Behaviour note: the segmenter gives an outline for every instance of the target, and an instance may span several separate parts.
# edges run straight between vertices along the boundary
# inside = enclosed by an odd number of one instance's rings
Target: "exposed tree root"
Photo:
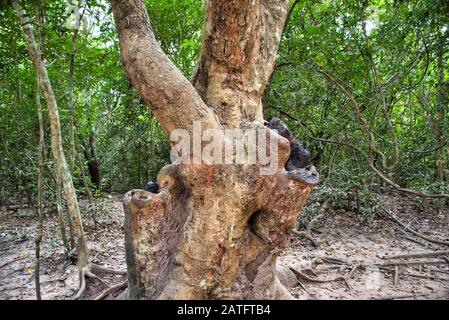
[[[292,233],[300,237],[306,238],[306,239],[310,241],[314,247],[318,247],[319,246],[318,242],[314,239],[310,232],[304,231],[299,231],[296,229],[292,229]]]
[[[357,268],[362,267],[366,268],[367,267],[387,267],[402,266],[425,265],[433,265],[448,264],[448,262],[444,260],[435,260],[401,261],[388,261],[380,263],[368,263],[361,261],[357,261],[351,262],[337,258],[331,257],[317,257],[316,259],[334,264],[335,265],[357,266]],[[332,269],[337,269],[337,266],[332,266]]]
[[[80,298],[80,297],[84,292],[86,288],[86,278],[85,280],[86,275],[84,271],[82,271],[80,275],[80,278],[81,282],[80,287],[77,293],[74,297],[74,300],[76,300]]]
[[[313,277],[310,277],[306,275],[302,272],[290,267],[290,271],[291,269],[296,275],[305,280],[311,282],[324,283],[329,282],[340,281],[344,281],[349,291],[350,290],[352,289],[348,281],[347,277],[341,276],[336,277],[331,279],[321,279]]]
[[[315,296],[315,293],[309,291],[302,282],[298,279],[298,285],[308,294],[312,296]]]
[[[410,266],[433,265],[449,264],[449,262],[444,259],[440,260],[426,260],[404,261],[387,261],[379,263],[370,263],[362,261],[355,261],[351,262],[346,260],[332,257],[317,257],[313,260],[316,262],[320,261],[321,263],[326,262],[332,264],[328,266],[325,266],[319,270],[315,270],[319,273],[326,270],[339,269],[342,271],[347,268],[351,268],[350,272],[345,276],[340,276],[329,279],[321,279],[317,277],[311,277],[303,273],[306,269],[299,271],[291,267],[288,268],[298,277],[307,281],[321,283],[339,281],[344,281],[349,290],[352,290],[349,281],[357,269],[360,268],[376,267],[382,270],[393,273],[393,282],[395,287],[397,285],[399,278],[399,266]],[[381,257],[385,259],[419,258],[439,256],[446,257],[447,251],[435,251],[433,252],[424,252],[405,254],[388,257],[388,256]],[[429,279],[434,280],[449,280],[441,277],[430,276],[407,273],[402,275],[412,277]]]
[[[84,267],[80,273],[80,287],[78,291],[74,297],[74,301],[75,300],[79,299],[84,292],[86,288],[86,277],[93,278],[98,280],[104,284],[108,286],[110,286],[110,284],[105,280],[96,275],[94,272],[102,272],[114,274],[119,274],[123,275],[126,274],[126,271],[112,269],[107,267],[101,266],[92,263],[85,267]]]
[[[110,287],[104,291],[93,300],[101,300],[110,295],[114,293],[123,289],[127,288],[128,284],[128,280],[126,280],[122,282]]]
[[[307,239],[311,242],[313,246],[318,247],[319,243],[313,238],[312,233],[312,229],[314,225],[324,214],[325,212],[329,207],[328,203],[324,202],[318,211],[318,214],[307,224],[306,228],[307,229],[303,231],[299,231],[296,227],[292,229],[292,233],[298,236],[303,237]]]

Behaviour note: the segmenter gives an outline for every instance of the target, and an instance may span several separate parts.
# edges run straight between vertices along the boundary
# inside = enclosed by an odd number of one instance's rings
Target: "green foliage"
[[[382,192],[380,179],[370,171],[367,160],[357,152],[345,146],[316,141],[314,138],[346,143],[357,147],[367,153],[377,167],[391,179],[404,187],[436,193],[448,192],[449,166],[449,153],[446,145],[440,153],[420,151],[431,150],[448,141],[449,123],[448,63],[449,55],[449,18],[447,14],[449,6],[447,1],[419,1],[301,1],[295,8],[282,39],[277,64],[268,95],[270,114],[285,119],[310,150],[322,179],[321,185],[316,192],[321,200],[329,201],[337,207],[345,207],[348,189],[352,185],[358,186],[360,194]],[[370,150],[367,137],[357,116],[351,99],[355,100],[368,129],[372,134],[378,149],[385,155],[388,165],[394,164],[394,135],[396,135],[400,162],[393,168],[384,169],[377,154]],[[436,156],[442,163],[443,177],[436,177]],[[368,213],[373,205],[366,197],[366,209],[360,209]],[[389,130],[383,107],[392,123],[393,130]],[[438,64],[439,57],[443,63]]]
[[[105,190],[122,192],[134,188],[142,188],[149,179],[155,179],[160,168],[169,162],[169,145],[157,122],[126,79],[122,67],[117,36],[109,3],[105,1],[87,1],[77,42],[74,71],[75,122],[77,139],[85,155],[92,151],[90,141],[91,137],[96,137],[98,158],[102,175],[102,185]],[[36,73],[29,60],[20,28],[12,8],[5,4],[0,12],[0,128],[0,152],[2,159],[0,163],[0,200],[25,196],[32,200],[36,197],[38,127],[35,102],[36,88]],[[191,74],[199,55],[203,18],[203,1],[184,0],[174,1],[147,2],[148,9],[154,31],[163,48],[174,62],[187,76]],[[45,4],[45,56],[46,64],[59,107],[66,153],[68,149],[68,96],[69,62],[72,45],[74,12],[66,1],[52,1]],[[47,200],[53,199],[54,185],[54,168],[50,151],[50,134],[48,117],[44,111],[46,150],[44,174]],[[86,165],[90,159],[84,158],[83,163],[77,163],[74,172],[76,187],[82,192],[81,165]],[[23,6],[34,23],[34,9],[31,3]]]

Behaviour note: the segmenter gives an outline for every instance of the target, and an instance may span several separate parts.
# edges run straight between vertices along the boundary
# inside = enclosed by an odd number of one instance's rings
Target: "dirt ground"
[[[356,213],[329,209],[316,224],[311,233],[320,246],[314,247],[309,240],[293,235],[290,246],[282,252],[279,262],[299,272],[300,283],[290,290],[297,299],[449,299],[449,254],[422,258],[385,259],[386,256],[433,251],[448,251],[449,246],[434,244],[413,235],[389,220],[378,218],[370,223],[363,222]],[[35,299],[34,278],[34,240],[37,220],[30,210],[5,205],[0,208],[0,299]],[[93,262],[117,269],[126,270],[123,233],[123,212],[119,194],[103,199],[101,210],[97,211],[98,226],[96,230],[89,215],[84,217],[86,234]],[[65,266],[61,239],[55,213],[49,213],[46,220],[41,252],[41,287],[43,299],[72,299],[79,284],[76,266]],[[426,201],[414,202],[404,198],[389,196],[382,201],[402,221],[410,227],[429,237],[449,242],[449,207],[439,208]],[[109,286],[92,278],[82,299],[93,299]],[[111,285],[117,284],[127,279],[122,275],[99,274]],[[81,209],[86,208],[87,202],[81,201]],[[113,295],[105,299],[114,299]]]

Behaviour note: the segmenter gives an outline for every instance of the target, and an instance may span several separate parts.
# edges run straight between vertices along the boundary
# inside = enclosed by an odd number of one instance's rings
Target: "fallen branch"
[[[411,273],[406,273],[403,275],[416,278],[428,279],[431,280],[436,280],[449,281],[449,278],[440,277],[428,275],[422,275]]]
[[[413,234],[414,235],[423,239],[429,242],[442,245],[449,246],[449,242],[440,240],[433,239],[422,234],[409,227],[401,221],[395,216],[395,214],[383,207],[381,207],[381,208],[387,215],[389,219],[398,224],[406,230]]]
[[[449,254],[449,250],[444,250],[440,251],[420,252],[405,254],[390,256],[383,256],[382,259],[393,259],[412,258],[416,258],[433,257],[438,256],[445,255]]]
[[[426,248],[428,247],[428,244],[425,243],[419,240],[415,239],[412,238],[404,235],[404,236],[400,237],[407,240],[418,244]],[[405,231],[404,232],[405,234]]]
[[[433,292],[431,293],[427,293],[408,295],[399,295],[393,296],[391,295],[383,297],[380,297],[372,299],[373,300],[389,300],[402,299],[406,299],[413,298],[421,296],[425,296],[433,294]]]
[[[27,257],[21,257],[17,258],[2,264],[1,266],[0,264],[0,269],[6,266],[7,265],[12,263],[18,261],[25,259]]]
[[[428,260],[424,261],[416,261],[396,262],[394,261],[382,263],[369,265],[365,265],[368,266],[384,267],[393,266],[407,266],[426,265],[432,265],[449,264],[447,261],[441,260]]]

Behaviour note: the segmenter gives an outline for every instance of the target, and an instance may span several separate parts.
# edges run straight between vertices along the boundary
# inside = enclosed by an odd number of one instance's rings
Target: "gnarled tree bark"
[[[112,0],[112,7],[120,42],[121,55],[127,76],[151,109],[167,135],[179,128],[194,133],[194,122],[199,120],[202,129],[256,128],[264,135],[273,139],[263,152],[268,152],[272,143],[278,144],[277,165],[272,175],[261,175],[262,163],[226,164],[209,164],[202,160],[197,163],[173,163],[164,167],[158,176],[159,193],[153,193],[142,190],[131,190],[124,196],[125,222],[125,235],[130,299],[267,299],[291,297],[276,275],[276,259],[281,249],[286,246],[290,237],[290,230],[318,177],[314,168],[307,165],[307,153],[280,121],[272,121],[267,128],[263,123],[261,96],[272,71],[289,4],[288,0],[212,0],[206,1],[202,55],[191,84],[161,50],[151,30],[148,15],[142,0],[119,1]]]

